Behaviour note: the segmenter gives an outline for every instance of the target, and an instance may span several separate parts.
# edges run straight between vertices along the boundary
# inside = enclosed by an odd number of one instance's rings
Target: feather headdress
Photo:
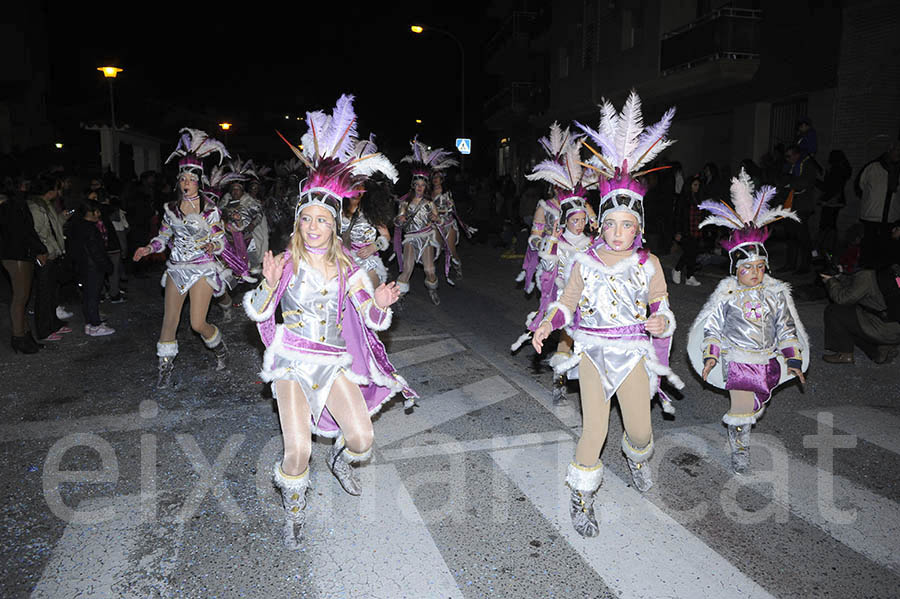
[[[209,185],[209,181],[204,172],[203,159],[216,152],[219,156],[218,164],[221,165],[224,158],[231,158],[223,143],[213,138],[209,137],[207,133],[199,129],[183,128],[179,131],[180,137],[175,149],[166,160],[167,165],[174,157],[179,157],[179,177],[184,173],[190,173],[205,185]]]
[[[233,183],[241,181],[241,175],[233,171],[228,164],[221,166],[217,165],[212,168],[209,178],[207,192],[212,195],[217,199],[220,198],[224,190]]]
[[[769,234],[767,225],[783,218],[790,218],[800,223],[799,217],[790,208],[778,207],[770,208],[769,204],[776,194],[775,187],[763,186],[756,192],[753,182],[743,167],[738,176],[732,179],[730,190],[733,207],[725,202],[718,200],[707,200],[699,204],[699,208],[710,214],[698,226],[717,225],[734,230],[728,239],[721,244],[729,253],[733,270],[746,262],[762,259],[768,264],[768,257],[764,244]]]
[[[322,111],[307,112],[306,119],[308,130],[301,138],[302,151],[278,134],[290,146],[296,157],[306,165],[309,170],[308,178],[301,183],[300,196],[295,212],[295,219],[303,208],[313,204],[323,206],[333,214],[335,219],[339,218],[343,199],[361,193],[365,179],[379,171],[395,182],[397,178],[396,170],[387,158],[377,151],[373,137],[362,143],[357,139],[357,119],[353,106],[353,96],[344,94],[338,100],[330,116]]]
[[[606,213],[615,210],[623,210],[636,216],[639,223],[643,223],[643,198],[647,188],[636,179],[657,169],[640,170],[675,142],[666,137],[675,113],[674,107],[667,110],[660,121],[648,127],[644,126],[640,97],[632,90],[621,111],[617,112],[609,100],[603,100],[600,122],[597,131],[576,121],[575,123],[598,148],[583,142],[593,155],[584,165],[596,172],[600,178],[601,208],[601,221]]]
[[[582,134],[571,134],[568,128],[562,130],[557,123],[552,123],[549,136],[540,138],[538,142],[548,155],[547,159],[536,164],[526,178],[532,181],[544,181],[556,187],[557,198],[563,211],[573,214],[579,210],[584,210],[584,198],[586,194],[586,188],[596,184],[597,180],[596,174],[590,169],[583,168],[580,152]],[[565,218],[561,217],[560,222],[564,224]]]
[[[452,152],[446,150],[442,148],[437,148],[429,150],[428,146],[418,141],[418,135],[410,142],[412,153],[403,157],[400,162],[410,163],[412,167],[412,179],[418,178],[429,179],[435,172],[442,172],[447,169],[454,166],[458,166],[459,162],[454,158]]]

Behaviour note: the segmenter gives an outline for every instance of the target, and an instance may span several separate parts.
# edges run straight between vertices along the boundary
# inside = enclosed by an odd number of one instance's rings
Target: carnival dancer
[[[723,201],[709,200],[699,206],[711,214],[699,226],[718,225],[732,229],[732,235],[721,245],[729,252],[731,276],[721,281],[696,318],[689,335],[688,350],[692,365],[704,380],[721,389],[729,390],[730,410],[723,416],[731,452],[733,472],[745,474],[750,466],[749,444],[751,428],[761,416],[774,388],[796,376],[804,384],[809,357],[809,341],[792,299],[789,285],[768,275],[768,257],[764,244],[769,235],[767,225],[783,218],[799,221],[799,217],[790,209],[768,207],[777,190],[767,185],[756,191],[748,174],[742,169],[738,177],[732,179],[731,192],[733,208]]]
[[[529,330],[512,345],[511,350],[516,351],[540,325],[549,308],[565,287],[573,263],[574,255],[587,249],[592,239],[584,233],[588,215],[583,184],[590,186],[597,183],[594,169],[583,169],[579,149],[580,145],[572,144],[555,160],[545,160],[538,164],[528,176],[529,179],[550,182],[557,191],[557,204],[559,208],[559,221],[555,223],[553,231],[542,239],[536,276],[541,294],[541,302],[538,310],[529,314],[526,320],[526,326]],[[564,329],[560,334],[557,350],[549,361],[549,366],[554,367],[571,358],[572,339]],[[566,402],[566,373],[555,374],[552,396],[554,406]]]
[[[432,186],[432,198],[439,216],[439,220],[436,225],[436,229],[445,252],[445,261],[444,272],[447,283],[453,287],[457,281],[462,280],[462,268],[457,249],[460,227],[468,238],[477,233],[477,229],[466,225],[460,218],[450,190],[444,188],[445,174],[444,169],[456,164],[456,160],[448,159],[440,163],[432,164],[431,180]],[[450,276],[451,265],[453,269],[453,277]]]
[[[190,320],[192,329],[201,335],[205,345],[215,353],[217,360],[216,370],[224,370],[227,348],[219,329],[206,320],[211,297],[222,295],[226,290],[226,280],[230,273],[216,258],[224,248],[224,229],[213,197],[201,191],[201,185],[208,185],[209,181],[204,173],[203,158],[215,153],[219,155],[219,162],[229,156],[223,144],[197,129],[183,128],[176,148],[166,161],[180,156],[177,192],[178,199],[166,205],[159,233],[148,245],[136,249],[132,260],[137,261],[150,254],[162,252],[168,247],[171,251],[161,283],[165,290],[165,309],[162,327],[157,345],[158,365],[158,386],[168,386],[179,349],[176,334],[185,297],[190,296]]]
[[[330,116],[320,111],[307,113],[308,133],[303,136],[303,153],[295,152],[309,167],[309,176],[302,185],[289,250],[275,258],[270,251],[264,258],[262,283],[244,297],[244,308],[256,323],[266,348],[260,377],[273,385],[284,441],[284,458],[274,466],[274,481],[281,491],[285,514],[284,541],[288,547],[297,548],[306,504],[312,434],[337,438],[327,458],[327,465],[347,493],[359,495],[362,488],[352,465],[369,458],[374,434],[370,416],[398,391],[411,400],[415,395],[389,362],[385,349],[372,331],[389,328],[392,316],[390,307],[400,296],[395,283],[373,287],[367,275],[345,254],[337,231],[343,199],[356,194],[367,176],[376,171],[391,173],[394,167],[380,153],[352,158],[350,149],[356,141],[352,96],[342,95]],[[276,324],[275,311],[280,304],[284,324]]]
[[[539,282],[540,251],[545,238],[553,234],[559,221],[559,194],[564,192],[566,185],[555,179],[551,180],[544,178],[535,170],[531,175],[525,176],[531,180],[545,180],[551,184],[548,198],[539,200],[532,221],[532,226],[528,241],[522,269],[516,279],[517,282],[524,282],[525,294],[530,294]],[[548,159],[539,164],[555,163],[559,165],[563,163],[567,155],[571,155],[574,147],[577,156],[583,134],[571,133],[568,127],[564,130],[555,122],[551,125],[549,135],[538,140]],[[597,219],[592,208],[585,201],[590,228],[596,231]],[[563,178],[567,180],[572,177],[566,173]]]
[[[608,100],[603,103],[599,131],[577,124],[599,148],[588,165],[601,175],[601,237],[584,253],[576,254],[569,281],[558,301],[552,304],[531,341],[538,352],[552,329],[567,327],[574,341],[573,357],[557,365],[556,371],[579,379],[583,417],[583,431],[577,445],[574,462],[569,463],[566,482],[571,489],[570,513],[575,531],[584,536],[596,536],[599,530],[593,511],[593,498],[602,480],[603,465],[599,457],[607,434],[611,396],[617,395],[625,429],[621,444],[636,488],[643,493],[653,485],[647,461],[654,451],[649,409],[651,398],[658,393],[666,411],[672,411],[671,402],[659,388],[659,376],[664,376],[678,389],[684,385],[668,366],[669,348],[676,321],[668,303],[663,270],[657,258],[642,248],[644,186],[637,179],[648,172],[638,170],[673,142],[665,138],[675,110],[667,111],[660,122],[644,130],[637,93],[632,92],[619,115]]]
[[[344,245],[354,260],[357,266],[367,273],[373,285],[378,285],[386,282],[388,275],[387,270],[379,254],[390,246],[390,235],[387,225],[392,219],[393,199],[385,187],[388,181],[395,182],[398,176],[394,170],[383,183],[375,178],[368,179],[361,193],[350,196],[344,202],[341,218],[341,234]],[[367,140],[360,140],[353,153],[357,157],[377,153],[377,147],[374,142],[374,134]]]
[[[441,148],[429,152],[426,146],[415,139],[411,142],[412,154],[404,157],[400,161],[412,163],[412,178],[410,191],[400,199],[398,214],[395,220],[394,241],[394,248],[400,272],[397,283],[403,296],[409,291],[409,282],[416,264],[421,262],[425,271],[425,285],[431,300],[435,305],[439,305],[440,299],[437,293],[438,283],[435,267],[435,262],[441,248],[434,226],[440,219],[435,204],[430,198],[429,180],[430,170],[430,156],[443,152]]]

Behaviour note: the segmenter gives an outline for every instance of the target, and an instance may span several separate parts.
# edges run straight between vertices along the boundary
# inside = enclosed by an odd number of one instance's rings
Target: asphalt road
[[[614,407],[603,459],[608,469],[597,499],[601,536],[583,540],[571,528],[563,479],[581,425],[576,384],[571,386],[567,405],[552,407],[549,394],[550,375],[527,346],[514,356],[508,351],[538,299],[526,297],[513,281],[521,259],[504,259],[496,248],[466,245],[462,249],[466,277],[453,289],[442,283],[439,308],[427,301],[419,269],[412,282],[412,292],[384,339],[396,366],[423,398],[411,415],[395,402],[376,417],[374,458],[359,470],[365,490],[359,499],[344,494],[323,463],[328,441],[314,442],[309,514],[300,551],[285,550],[280,541],[279,498],[269,476],[281,447],[278,419],[268,389],[257,379],[262,349],[253,324],[241,315],[221,326],[230,349],[228,372],[214,371],[215,358],[182,320],[174,390],[155,390],[155,343],[163,311],[157,274],[131,281],[128,303],[101,306],[116,334],[105,338],[85,337],[79,315],[71,321],[76,331],[33,356],[13,355],[7,344],[0,348],[0,438],[3,499],[0,553],[0,596],[5,597],[525,597],[896,597],[900,588],[900,482],[900,387],[895,366],[876,366],[858,352],[855,366],[832,366],[821,361],[823,302],[797,302],[814,347],[808,382],[780,387],[751,437],[754,475],[737,479],[730,473],[722,417],[728,398],[699,382],[683,354],[689,325],[716,281],[716,274],[701,274],[702,287],[669,286],[677,322],[672,365],[686,384],[673,419],[652,406],[656,453],[651,462],[656,485],[644,496],[634,490],[619,445],[621,418]]]

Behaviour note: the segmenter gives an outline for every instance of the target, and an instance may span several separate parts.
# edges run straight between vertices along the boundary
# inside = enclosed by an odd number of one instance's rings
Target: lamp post
[[[118,174],[119,168],[117,155],[118,145],[117,137],[116,133],[117,129],[115,115],[113,82],[117,76],[123,69],[111,66],[103,66],[96,69],[101,72],[109,83],[111,118],[111,128],[110,143],[111,147],[110,154],[110,165],[113,172]]]
[[[223,122],[219,123],[219,125],[222,130],[223,130],[225,138],[225,142],[227,145],[228,141],[228,134],[233,125],[232,123],[228,122]]]
[[[410,30],[415,34],[419,35],[423,34],[426,30],[438,32],[451,38],[457,45],[460,52],[461,78],[460,76],[461,92],[461,124],[460,137],[465,137],[465,54],[464,47],[460,40],[453,34],[448,31],[433,27],[420,24],[415,24],[410,26]]]

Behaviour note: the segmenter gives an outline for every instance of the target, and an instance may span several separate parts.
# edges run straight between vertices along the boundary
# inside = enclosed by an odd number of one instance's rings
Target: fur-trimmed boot
[[[178,353],[178,341],[170,342],[157,342],[158,372],[157,388],[164,388],[171,386],[171,376],[174,369],[174,360]]]
[[[206,346],[214,352],[217,360],[216,371],[223,371],[226,367],[227,347],[219,329],[213,325],[215,332],[212,337],[208,339],[204,338],[203,340]]]
[[[292,550],[300,547],[301,528],[305,521],[306,493],[309,483],[309,466],[302,474],[295,476],[286,475],[282,470],[280,462],[274,465],[274,482],[281,492],[285,516],[283,537],[285,545]]]
[[[627,433],[623,433],[622,442],[622,449],[632,475],[633,484],[636,489],[643,493],[649,490],[653,484],[651,471],[649,465],[649,460],[652,455],[653,449],[653,441],[652,437],[647,445],[642,448],[635,447],[628,438]]]
[[[426,278],[425,282],[425,286],[427,290],[429,296],[434,305],[440,305],[440,299],[437,293],[438,285],[437,279],[430,283]]]
[[[552,401],[553,405],[561,405],[567,403],[567,384],[565,375],[559,375],[554,377],[552,395]]]
[[[745,414],[738,414],[726,413],[723,417],[723,422],[727,425],[729,446],[731,450],[732,471],[736,474],[746,474],[750,468],[750,461],[749,444],[751,428],[763,411],[762,407],[759,411]]]
[[[336,440],[329,453],[326,459],[329,468],[340,483],[343,489],[349,494],[356,496],[361,495],[361,485],[352,464],[365,461],[371,456],[371,448],[362,453],[356,453],[346,448],[345,442],[343,436],[339,436]]]
[[[400,292],[400,296],[393,306],[395,311],[403,311],[405,308],[405,298],[410,290],[410,284],[397,280],[396,283],[397,288]]]
[[[233,318],[233,311],[232,302],[230,301],[222,303],[221,302],[217,303],[223,312],[222,322],[225,323],[231,322]]]
[[[574,528],[582,537],[596,537],[599,533],[599,527],[594,514],[593,504],[595,494],[602,481],[603,471],[603,464],[598,460],[596,465],[589,467],[573,462],[569,464],[567,472],[566,483],[571,490],[570,505],[570,514]]]
[[[463,278],[461,265],[461,261],[455,258],[452,258],[451,261],[455,281],[459,281]]]

